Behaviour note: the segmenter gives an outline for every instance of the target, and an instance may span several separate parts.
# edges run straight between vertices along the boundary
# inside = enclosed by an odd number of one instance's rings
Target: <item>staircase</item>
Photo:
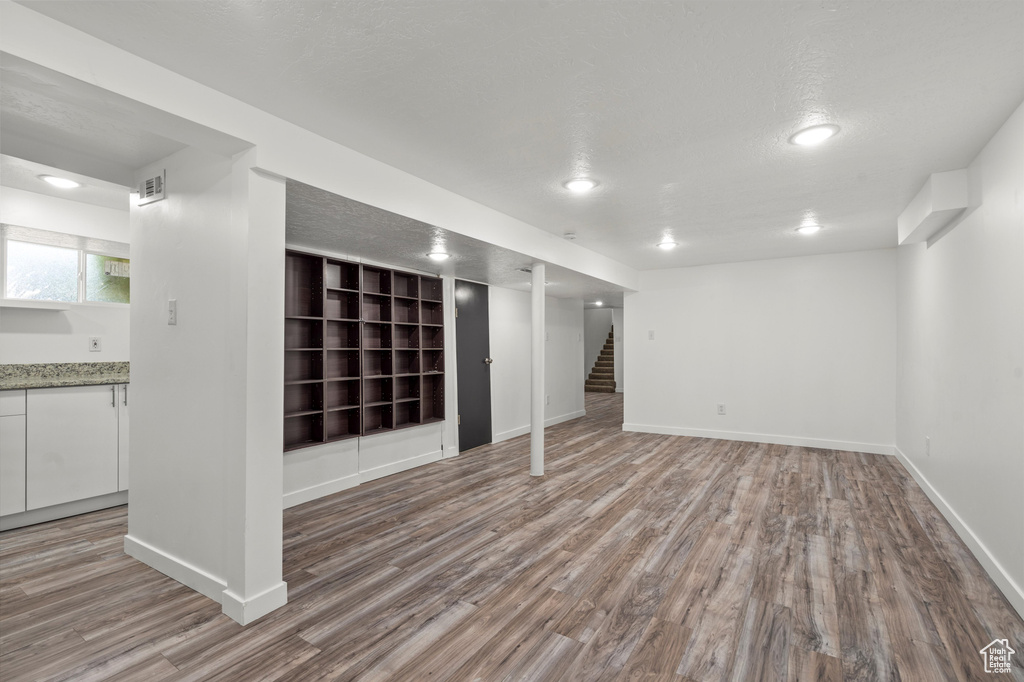
[[[614,326],[609,332],[608,338],[601,351],[589,377],[585,383],[585,392],[593,392],[614,393],[616,389],[616,383],[614,379]]]

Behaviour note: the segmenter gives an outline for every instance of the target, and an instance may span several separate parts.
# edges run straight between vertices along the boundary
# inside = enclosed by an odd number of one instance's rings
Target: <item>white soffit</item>
[[[286,241],[291,248],[329,254],[427,273],[438,274],[524,291],[530,291],[531,276],[527,271],[533,263],[529,256],[390,212],[289,179],[286,185]],[[621,304],[624,288],[568,269],[549,264],[546,270],[547,294],[556,298],[589,298],[604,296]],[[426,254],[437,247],[450,254],[450,259],[439,262],[430,260]]]
[[[247,142],[173,115],[9,54],[0,52],[0,144],[5,154],[116,184],[128,186],[134,184],[134,171],[191,145],[226,156],[231,156],[249,147]]]
[[[969,205],[969,185],[968,170],[963,169],[932,174],[918,193],[898,218],[898,241],[900,245],[918,243],[929,239],[963,213]]]

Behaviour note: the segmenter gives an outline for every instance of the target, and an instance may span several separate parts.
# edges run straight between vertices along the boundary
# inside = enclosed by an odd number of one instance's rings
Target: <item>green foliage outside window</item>
[[[125,303],[130,303],[130,289],[129,260],[96,254],[86,253],[86,301]]]

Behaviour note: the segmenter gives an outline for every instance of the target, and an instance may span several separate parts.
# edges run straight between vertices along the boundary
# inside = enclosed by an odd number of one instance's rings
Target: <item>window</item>
[[[91,253],[85,253],[85,301],[124,303],[130,303],[130,272],[129,259]]]
[[[130,263],[126,244],[28,228],[2,225],[4,297],[8,298],[71,302],[130,303]]]

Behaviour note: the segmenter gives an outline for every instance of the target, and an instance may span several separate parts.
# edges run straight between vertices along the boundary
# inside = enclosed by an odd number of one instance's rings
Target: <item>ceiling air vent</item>
[[[159,201],[165,198],[165,171],[161,171],[160,174],[142,181],[139,186],[139,196],[138,205],[143,205]]]

